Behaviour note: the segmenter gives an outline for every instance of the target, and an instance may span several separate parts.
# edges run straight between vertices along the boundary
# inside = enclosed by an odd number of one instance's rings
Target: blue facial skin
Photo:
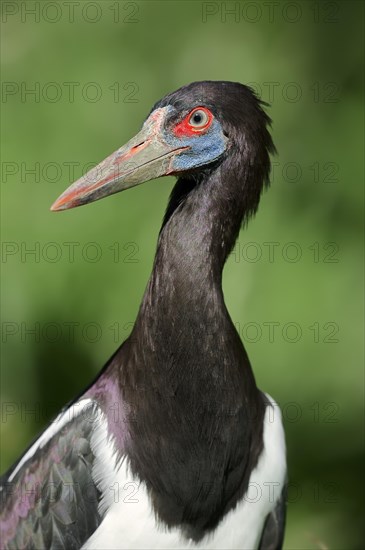
[[[187,137],[177,137],[170,131],[163,130],[163,140],[170,145],[177,148],[187,146],[189,148],[175,156],[172,162],[171,167],[174,172],[186,171],[192,169],[208,164],[219,158],[225,151],[227,146],[228,138],[224,136],[222,128],[219,122],[214,118],[210,127],[203,133]]]

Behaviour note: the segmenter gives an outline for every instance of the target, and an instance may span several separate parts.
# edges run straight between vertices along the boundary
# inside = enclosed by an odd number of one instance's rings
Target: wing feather
[[[277,503],[275,508],[272,513],[267,516],[264,527],[259,547],[259,550],[281,550],[283,545],[284,535],[285,530],[286,512],[287,484],[285,485],[280,498]]]
[[[80,408],[75,416],[70,415],[70,409],[64,411],[48,429],[39,438],[2,482],[0,487],[1,507],[0,519],[1,547],[7,550],[14,548],[46,548],[71,550],[80,548],[97,528],[102,520],[98,507],[100,495],[92,474],[95,458],[90,445],[91,436],[96,426],[98,414],[97,405],[90,400],[85,401],[85,408]]]

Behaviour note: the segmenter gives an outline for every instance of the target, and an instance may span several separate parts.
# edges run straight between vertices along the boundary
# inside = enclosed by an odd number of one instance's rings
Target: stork
[[[1,548],[94,549],[172,548],[206,549],[281,549],[285,523],[286,461],[285,441],[280,411],[272,397],[258,390],[248,356],[226,308],[222,288],[222,270],[242,225],[256,212],[263,189],[268,185],[270,154],[275,150],[268,128],[271,122],[256,94],[247,86],[233,82],[207,81],[191,83],[166,96],[155,104],[138,134],[73,184],[56,200],[51,209],[59,211],[83,205],[160,176],[173,175],[177,177],[160,230],[153,268],[132,332],[85,391],[67,405],[1,480]]]

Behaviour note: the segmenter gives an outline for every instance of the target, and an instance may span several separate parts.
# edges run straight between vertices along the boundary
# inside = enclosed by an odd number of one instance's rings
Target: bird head
[[[238,83],[226,82],[194,82],[166,96],[154,106],[138,134],[75,182],[56,200],[50,209],[54,211],[64,210],[85,204],[119,192],[160,176],[194,174],[202,168],[220,163],[230,149],[238,151],[245,156],[256,154],[261,150],[268,157],[267,151],[272,147],[271,138],[265,127],[269,119],[260,106],[260,102],[250,88]]]

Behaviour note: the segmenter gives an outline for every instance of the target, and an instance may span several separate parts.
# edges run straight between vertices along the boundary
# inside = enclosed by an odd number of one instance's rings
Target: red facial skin
[[[181,122],[177,124],[173,130],[174,134],[178,137],[188,137],[199,134],[204,133],[210,126],[213,120],[213,115],[210,110],[204,107],[197,107],[191,111]],[[199,110],[203,111],[207,114],[208,119],[205,125],[200,127],[196,127],[189,123],[189,121],[194,113]]]

